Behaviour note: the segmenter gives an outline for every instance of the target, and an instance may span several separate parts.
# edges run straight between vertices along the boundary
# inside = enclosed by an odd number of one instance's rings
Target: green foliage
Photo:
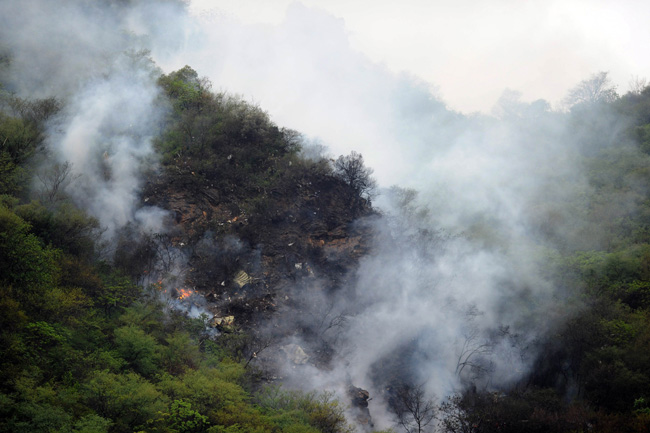
[[[646,124],[641,126],[637,126],[635,130],[640,149],[646,154],[650,154],[650,124]]]
[[[138,286],[128,277],[118,270],[107,265],[103,265],[100,270],[101,285],[92,287],[91,295],[96,305],[103,308],[106,313],[114,311],[119,311],[119,309],[127,306],[135,300],[140,293]]]
[[[187,332],[175,332],[165,339],[166,344],[161,351],[162,364],[166,371],[172,374],[182,374],[185,370],[198,367],[201,357],[198,347],[197,342],[191,338]]]
[[[174,108],[173,115],[169,117],[167,130],[157,142],[164,163],[174,175],[180,177],[199,191],[204,187],[219,191],[220,196],[253,199],[266,192],[290,165],[289,160],[300,148],[300,136],[293,131],[280,129],[271,122],[267,114],[259,108],[235,97],[209,92],[210,84],[189,67],[161,76],[159,82]]]
[[[80,319],[84,316],[88,308],[92,305],[92,301],[84,294],[82,288],[72,287],[62,287],[58,286],[50,289],[44,294],[43,307],[43,315],[56,322],[68,324],[74,324],[79,323]]]
[[[179,70],[171,73],[167,75],[163,75],[159,78],[158,83],[173,102],[176,109],[180,111],[189,109],[200,106],[202,97],[205,97],[210,87],[209,83],[204,79],[200,79],[196,71],[189,66],[185,66]]]
[[[112,262],[97,262],[99,223],[65,200],[55,185],[65,175],[66,165],[53,166],[50,174],[41,171],[41,201],[28,201],[29,181],[42,152],[44,122],[61,108],[56,100],[29,101],[4,97],[0,118],[0,417],[0,431],[123,432],[350,432],[342,405],[326,393],[302,393],[271,388],[253,394],[244,365],[256,343],[254,335],[234,328],[213,340],[204,333],[206,318],[191,320],[168,310],[137,284],[153,273],[161,253],[161,239],[126,226],[120,234]],[[586,184],[571,185],[570,203],[542,196],[532,212],[543,214],[537,232],[551,251],[547,274],[563,288],[567,305],[580,305],[565,326],[555,327],[549,340],[542,342],[528,388],[503,394],[469,393],[453,397],[443,404],[443,429],[450,431],[588,431],[646,431],[650,423],[647,400],[650,383],[650,203],[650,89],[620,98],[603,74],[598,74],[573,89],[570,113],[562,114],[573,129],[565,135],[582,143],[575,156],[585,167]],[[333,165],[321,157],[309,161],[298,155],[302,139],[297,132],[279,128],[261,108],[235,97],[210,91],[210,83],[188,66],[159,78],[164,97],[158,102],[168,110],[163,132],[155,141],[163,162],[162,182],[177,182],[199,199],[227,206],[247,220],[240,234],[254,245],[270,225],[280,224],[285,216],[277,197],[300,195],[298,189],[319,183],[315,191],[334,191],[354,206],[373,190],[371,173],[358,153],[340,157]],[[430,211],[418,208],[413,190],[394,190],[395,201],[409,219],[430,218]],[[224,274],[236,272],[240,256],[205,255],[204,268],[220,263]],[[469,230],[486,244],[499,245],[488,216]],[[516,106],[509,116],[523,121],[521,130],[532,137],[543,134],[524,120],[533,113]],[[547,105],[541,104],[536,114],[550,116]],[[548,139],[530,139],[535,146],[547,144]],[[200,238],[205,227],[194,227]],[[313,200],[326,204],[321,194]]]
[[[31,202],[14,208],[15,213],[31,224],[32,233],[48,242],[54,247],[74,256],[88,259],[92,258],[100,232],[99,223],[97,219],[89,216],[84,212],[69,204],[65,203],[59,206],[55,210],[49,209],[37,202]]]
[[[137,327],[149,334],[158,336],[158,340],[164,334],[163,327],[163,323],[166,319],[162,309],[162,305],[152,300],[148,302],[144,299],[138,300],[123,309],[119,318],[119,323],[128,326]]]
[[[115,341],[116,349],[120,355],[134,371],[144,376],[151,376],[157,372],[159,368],[161,347],[152,336],[148,335],[140,328],[131,325],[115,329]]]
[[[120,231],[112,262],[98,261],[100,227],[97,221],[72,204],[62,191],[71,171],[68,163],[37,172],[42,188],[30,192],[41,201],[29,200],[29,181],[37,164],[47,156],[43,153],[44,122],[61,108],[56,100],[29,101],[5,97],[0,114],[0,320],[0,431],[17,432],[55,431],[76,433],[99,432],[285,432],[303,433],[348,431],[341,406],[329,396],[293,394],[299,404],[264,408],[253,403],[245,367],[232,359],[246,359],[254,338],[238,329],[213,341],[205,333],[206,319],[189,319],[164,307],[152,293],[138,286],[161,259],[164,238],[142,234],[129,225]],[[159,83],[167,98],[169,114],[166,130],[158,142],[167,174],[201,191],[210,190],[210,200],[232,199],[243,209],[274,217],[273,189],[294,187],[309,178],[331,179],[331,170],[324,161],[308,162],[297,157],[302,138],[296,132],[278,128],[260,108],[224,94],[211,94],[209,82],[188,67],[161,77]],[[227,266],[235,266],[237,256]]]
[[[83,385],[81,391],[84,402],[100,416],[112,420],[115,424],[112,432],[131,432],[146,426],[148,420],[156,419],[158,413],[166,410],[168,406],[168,398],[158,390],[154,385],[135,373],[116,374],[106,371],[95,371],[90,374],[89,378]]]
[[[208,418],[202,415],[196,411],[191,409],[191,404],[181,400],[174,400],[170,408],[169,425],[171,428],[179,433],[199,433],[204,432],[209,425]]]
[[[45,121],[60,110],[60,103],[52,98],[30,101],[0,94],[0,194],[21,195],[29,182],[31,168],[29,164],[36,154],[40,152],[44,136],[43,130]]]
[[[273,415],[269,418],[283,430],[290,425],[302,425],[299,431],[309,431],[314,430],[324,432],[352,432],[355,428],[348,424],[344,414],[344,409],[331,393],[303,393],[295,391],[282,390],[276,387],[265,387],[256,397],[259,405],[266,411]],[[311,426],[310,430],[304,424]]]
[[[53,347],[62,342],[63,336],[49,323],[39,321],[30,323],[25,326],[26,335],[25,340],[29,345],[31,350],[44,353]]]
[[[2,140],[2,150],[16,165],[20,165],[26,162],[34,153],[40,141],[39,132],[34,125],[19,118],[5,115],[0,115],[0,140]]]
[[[74,425],[73,433],[108,433],[110,428],[113,424],[113,422],[107,419],[101,417],[95,414],[90,414],[80,418]]]
[[[25,169],[15,163],[9,152],[4,151],[0,151],[0,194],[18,194],[21,190],[24,183],[26,184],[27,174]]]
[[[56,251],[43,246],[40,240],[34,235],[30,233],[30,225],[9,209],[0,204],[0,267],[3,271],[0,277],[0,283],[15,287],[18,298],[35,304],[41,302],[32,296],[36,293],[41,293],[48,287],[55,285],[58,279],[58,269],[55,262],[58,256]]]

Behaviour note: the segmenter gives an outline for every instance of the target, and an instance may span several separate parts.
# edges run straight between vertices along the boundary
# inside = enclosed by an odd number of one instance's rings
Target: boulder
[[[306,364],[310,357],[304,351],[299,345],[292,343],[281,347],[280,349],[285,353],[287,357],[293,364],[300,365]]]

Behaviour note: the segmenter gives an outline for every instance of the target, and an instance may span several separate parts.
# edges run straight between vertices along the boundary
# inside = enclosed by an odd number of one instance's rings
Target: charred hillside
[[[236,98],[210,93],[208,84],[187,67],[159,79],[171,102],[167,127],[157,145],[163,156],[161,168],[150,173],[142,194],[142,203],[170,211],[169,232],[165,236],[166,247],[181,251],[186,257],[182,286],[202,294],[208,301],[208,309],[217,317],[233,316],[236,324],[248,328],[263,318],[267,319],[285,304],[293,304],[291,308],[300,310],[293,292],[297,286],[332,294],[343,285],[360,258],[369,248],[370,230],[358,221],[375,213],[366,194],[371,184],[370,170],[364,167],[362,156],[355,154],[334,161],[321,157],[309,159],[300,154],[300,137],[296,132],[277,128],[260,109]],[[130,262],[149,262],[135,256]],[[143,256],[155,256],[158,252],[150,251]],[[154,241],[149,248],[161,248]],[[123,248],[133,252],[142,248]]]

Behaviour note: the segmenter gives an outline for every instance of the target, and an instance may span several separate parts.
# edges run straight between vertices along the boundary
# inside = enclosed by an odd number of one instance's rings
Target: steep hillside
[[[306,278],[318,276],[323,290],[334,292],[342,283],[360,257],[367,249],[369,232],[358,223],[358,219],[373,214],[368,201],[360,197],[352,188],[326,169],[325,162],[313,164],[300,161],[288,169],[263,192],[253,197],[234,194],[221,197],[216,189],[196,183],[192,165],[188,164],[186,173],[173,173],[175,166],[165,167],[163,173],[150,180],[142,194],[146,203],[169,210],[172,216],[171,245],[187,253],[189,271],[185,284],[204,295],[218,312],[225,315],[238,311],[243,322],[249,321],[252,310],[244,307],[246,303],[263,303],[258,307],[267,308],[283,300],[285,287],[300,284]],[[243,271],[247,276],[241,282],[236,277]],[[202,181],[208,185],[214,180],[208,177]]]

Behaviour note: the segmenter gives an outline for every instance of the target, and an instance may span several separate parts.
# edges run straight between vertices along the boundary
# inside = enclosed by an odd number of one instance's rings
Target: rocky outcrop
[[[373,427],[372,421],[368,407],[368,402],[370,398],[369,392],[363,389],[350,385],[348,388],[347,393],[351,403],[351,409],[354,414],[356,422],[367,431],[370,431]]]

